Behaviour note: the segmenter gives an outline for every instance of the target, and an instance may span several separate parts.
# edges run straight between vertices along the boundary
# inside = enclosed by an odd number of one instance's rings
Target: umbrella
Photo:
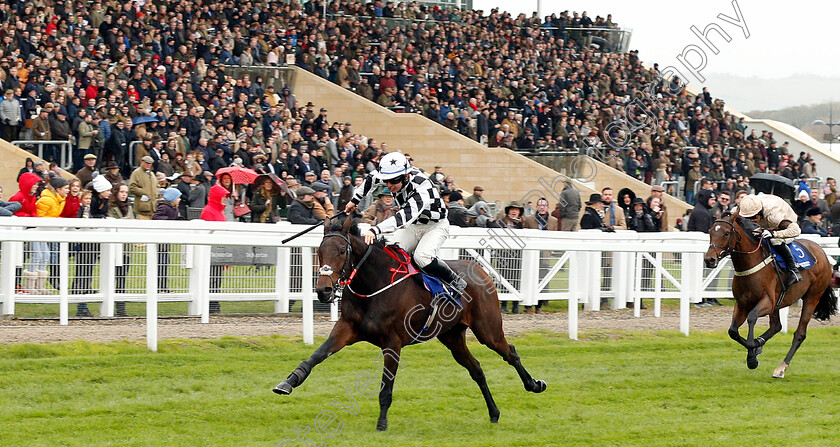
[[[265,179],[271,179],[274,183],[274,188],[275,192],[286,193],[286,183],[276,175],[272,173],[259,175],[254,181],[251,187],[254,190],[260,188],[263,183]]]
[[[259,175],[256,171],[238,166],[233,166],[229,167],[221,168],[216,171],[216,177],[221,179],[221,175],[226,174],[231,175],[232,179],[235,184],[251,184]]]
[[[756,193],[761,192],[778,196],[784,199],[793,200],[797,185],[791,180],[785,177],[776,174],[758,173],[750,177],[750,185],[755,189]]]
[[[134,125],[152,122],[159,122],[159,121],[156,117],[150,116],[140,116],[136,118],[135,117],[132,121],[133,126]]]

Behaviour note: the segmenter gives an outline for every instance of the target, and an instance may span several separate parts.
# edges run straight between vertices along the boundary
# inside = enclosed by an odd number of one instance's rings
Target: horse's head
[[[344,223],[339,229],[331,227],[329,218],[325,222],[325,235],[317,252],[321,264],[316,285],[317,298],[323,303],[331,303],[335,298],[335,291],[343,286],[342,282],[347,280],[352,271],[352,244],[350,230],[353,218],[347,217]]]
[[[738,253],[742,254],[749,253],[756,250],[744,251],[742,244],[745,240],[748,246],[752,243],[757,243],[745,226],[755,226],[741,218],[737,211],[723,218],[715,221],[709,231],[710,241],[709,247],[704,257],[705,267],[712,268],[717,266],[719,260],[734,253]]]
[[[707,268],[712,268],[716,267],[719,261],[731,253],[737,240],[735,225],[731,219],[720,219],[715,221],[709,231],[710,240],[710,244],[704,256],[704,263]]]

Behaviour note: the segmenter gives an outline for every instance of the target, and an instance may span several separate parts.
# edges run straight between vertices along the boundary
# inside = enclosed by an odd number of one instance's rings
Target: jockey
[[[392,194],[399,209],[394,215],[371,227],[364,235],[364,239],[367,244],[372,244],[378,235],[386,233],[386,239],[391,243],[395,243],[408,252],[413,252],[413,258],[418,267],[426,273],[436,277],[449,285],[458,296],[462,295],[467,285],[466,281],[453,272],[447,264],[438,258],[439,249],[449,234],[449,223],[447,217],[447,209],[437,189],[428,177],[417,169],[411,166],[405,156],[397,151],[383,156],[379,164],[379,171],[374,171],[366,176],[362,185],[356,189],[352,198],[345,209],[348,215],[357,208],[357,204],[368,194],[378,186],[385,184]]]
[[[787,276],[786,285],[789,286],[803,279],[795,263],[789,244],[802,233],[797,221],[797,215],[788,203],[778,196],[761,193],[757,195],[750,194],[743,197],[739,205],[739,215],[757,224],[763,230],[761,238],[769,238],[771,243],[782,256],[787,267]]]

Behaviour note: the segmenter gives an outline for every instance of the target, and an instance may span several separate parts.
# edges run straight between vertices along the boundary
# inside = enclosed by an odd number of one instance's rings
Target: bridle
[[[341,233],[330,233],[324,235],[324,239],[331,237],[340,237],[346,242],[347,246],[344,265],[339,274],[338,280],[333,279],[334,270],[330,265],[326,264],[322,265],[319,269],[319,276],[328,276],[332,284],[333,296],[341,297],[344,287],[349,285],[355,277],[359,269],[371,253],[373,248],[373,244],[369,245],[365,253],[362,258],[356,266],[352,267],[351,263],[352,253],[352,244],[348,236]],[[349,277],[346,273],[350,271]]]
[[[713,249],[718,260],[722,259],[732,254],[746,254],[746,255],[754,253],[760,249],[762,245],[761,241],[759,240],[755,249],[748,251],[735,250],[733,242],[736,243],[740,243],[742,239],[740,233],[736,231],[735,224],[731,221],[724,219],[716,219],[713,224],[718,224],[722,223],[728,225],[733,229],[729,237],[729,242],[726,246],[722,246],[712,243],[708,246]],[[735,238],[731,237],[735,234]],[[722,250],[718,253],[718,249]]]

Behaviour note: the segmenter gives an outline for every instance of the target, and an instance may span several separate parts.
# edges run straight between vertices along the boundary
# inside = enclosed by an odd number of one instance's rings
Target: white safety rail
[[[60,324],[68,325],[69,303],[99,302],[101,316],[113,316],[115,301],[146,302],[148,349],[157,350],[158,301],[188,302],[188,314],[201,317],[201,323],[209,323],[209,301],[270,301],[276,313],[288,313],[290,300],[302,300],[304,343],[314,343],[313,302],[318,263],[315,253],[323,234],[320,228],[283,246],[281,240],[307,227],[282,223],[273,225],[232,222],[8,218],[0,219],[0,294],[2,314],[15,314],[15,303],[59,303]],[[709,245],[708,235],[698,233],[638,233],[627,231],[606,234],[598,231],[560,232],[452,227],[441,254],[446,259],[474,259],[493,276],[501,300],[519,301],[521,305],[536,305],[539,300],[567,300],[569,338],[578,339],[578,306],[583,303],[585,311],[599,311],[602,298],[606,298],[614,310],[632,302],[635,316],[640,316],[640,299],[653,299],[654,316],[659,317],[663,298],[680,300],[680,331],[689,334],[689,305],[704,298],[729,298],[732,272],[727,259],[715,269],[703,268],[703,256]],[[271,269],[266,269],[259,286],[237,292],[217,285],[211,290],[211,248],[217,246],[275,247]],[[27,263],[33,241],[56,243],[60,278],[56,291],[37,294],[16,294],[17,270]],[[181,269],[171,293],[158,291],[158,271],[159,249],[176,256]],[[137,257],[144,271],[133,275],[126,287],[126,269],[119,270],[127,246],[141,247],[145,254]],[[70,253],[73,249],[98,250],[98,256],[85,257],[86,267],[70,275]],[[831,256],[840,255],[836,238],[815,238]],[[84,278],[85,294],[70,293],[79,271]],[[338,320],[339,306],[333,303],[330,320]],[[91,278],[98,265],[97,278]]]

